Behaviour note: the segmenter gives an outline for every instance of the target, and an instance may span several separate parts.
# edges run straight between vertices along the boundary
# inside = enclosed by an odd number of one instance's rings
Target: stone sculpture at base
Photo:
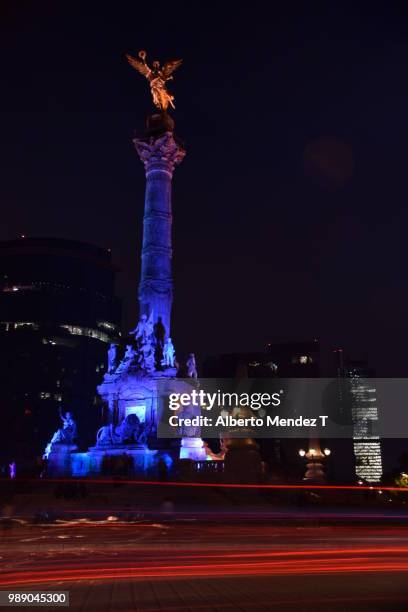
[[[60,409],[60,416],[62,423],[62,427],[55,432],[51,440],[46,447],[43,457],[48,463],[47,470],[47,474],[51,476],[62,476],[71,474],[71,453],[79,449],[75,443],[77,436],[77,428],[76,423],[71,412],[67,411],[64,415]]]
[[[146,428],[140,421],[136,414],[131,413],[124,419],[120,425],[115,426],[111,423],[100,428],[97,433],[96,447],[102,447],[120,445],[127,443],[135,443],[139,445],[142,445],[146,443],[147,435]]]
[[[162,363],[165,367],[169,367],[174,368],[175,366],[175,349],[171,338],[168,338],[165,343],[164,345],[163,354],[163,359]]]
[[[77,436],[77,428],[71,412],[66,412],[64,416],[61,409],[59,413],[63,424],[62,428],[60,428],[54,433],[52,438],[48,444],[45,451],[44,455],[46,458],[51,451],[54,444],[58,444],[73,445],[75,440]]]
[[[107,370],[110,374],[111,373],[116,369],[117,363],[116,365],[117,353],[117,345],[113,343],[109,345],[108,354],[108,359]]]
[[[194,353],[191,353],[186,363],[187,369],[187,376],[191,378],[197,378],[198,376],[196,364],[195,357]]]

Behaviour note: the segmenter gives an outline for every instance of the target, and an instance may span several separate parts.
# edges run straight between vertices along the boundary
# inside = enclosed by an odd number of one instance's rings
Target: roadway
[[[408,611],[408,527],[384,523],[340,525],[296,524],[286,526],[267,522],[229,522],[224,517],[222,522],[173,521],[169,522],[122,522],[118,520],[72,520],[40,525],[5,523],[0,536],[0,589],[45,589],[70,591],[71,603],[70,610],[93,611],[139,610],[144,612],[169,611],[223,611],[284,610],[308,612],[357,610],[361,612],[383,610]]]

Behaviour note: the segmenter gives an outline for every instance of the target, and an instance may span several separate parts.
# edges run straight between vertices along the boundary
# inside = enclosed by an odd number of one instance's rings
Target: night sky
[[[136,322],[145,172],[131,144],[134,129],[142,129],[145,116],[153,110],[147,83],[124,61],[124,54],[146,49],[149,59],[185,58],[170,87],[176,98],[176,132],[186,143],[188,154],[174,176],[174,260],[175,298],[172,334],[180,351],[194,351],[200,356],[221,352],[257,350],[275,338],[298,339],[320,338],[327,351],[341,345],[352,357],[367,357],[379,375],[408,375],[408,315],[407,234],[408,220],[408,20],[397,3],[296,2],[276,4],[217,2],[20,2],[2,0],[0,11],[1,111],[1,170],[0,193],[3,210],[0,239],[11,239],[21,234],[70,238],[110,247],[119,266],[118,293],[125,299],[125,327]]]

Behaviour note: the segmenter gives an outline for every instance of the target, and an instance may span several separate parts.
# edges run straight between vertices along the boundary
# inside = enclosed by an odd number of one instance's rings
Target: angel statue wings
[[[126,54],[126,57],[131,66],[143,75],[149,82],[154,104],[161,112],[166,112],[169,105],[174,109],[174,96],[167,91],[166,82],[173,79],[172,73],[183,63],[181,59],[169,61],[161,67],[159,61],[153,61],[151,69],[147,64],[146,59],[147,55],[145,51],[139,51],[138,55],[140,59],[134,57]]]

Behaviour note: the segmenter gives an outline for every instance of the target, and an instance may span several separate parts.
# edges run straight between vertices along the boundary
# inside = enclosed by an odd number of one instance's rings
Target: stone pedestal
[[[103,443],[101,440],[86,453],[76,453],[73,462],[73,475],[111,476],[118,475],[141,479],[148,477],[153,478],[161,478],[164,472],[170,473],[179,453],[178,445],[169,446],[168,441],[157,439],[157,419],[159,395],[159,388],[170,393],[179,383],[174,368],[147,373],[135,367],[128,370],[106,375],[102,384],[98,387],[98,391],[104,402],[109,408],[109,423],[115,432],[120,424],[130,415],[136,415],[147,435],[143,444],[129,443]]]
[[[315,483],[316,484],[326,484],[326,478],[324,468],[322,463],[317,460],[316,461],[312,460],[314,461],[309,461],[306,465],[306,472],[303,480],[311,484]]]
[[[150,473],[153,477],[155,469],[157,451],[152,451],[143,447],[138,448],[130,445],[122,445],[122,446],[106,448],[93,447],[88,450],[89,462],[89,474],[109,477],[119,476],[124,477],[134,477],[143,478]]]
[[[91,447],[86,453],[71,453],[71,476],[79,478],[83,477],[132,478],[140,480],[147,479],[160,479],[164,472],[170,473],[176,458],[170,452],[161,450],[153,450],[143,447],[137,447],[130,445],[123,445],[103,448],[99,447]]]
[[[208,459],[203,440],[200,438],[195,437],[193,438],[185,437],[181,440],[180,453],[180,460],[189,459],[199,461],[204,461]]]
[[[53,443],[47,459],[47,476],[54,477],[71,476],[71,470],[72,454],[78,450],[77,446],[73,444]]]
[[[109,408],[109,417],[108,422],[114,425],[120,424],[130,414],[135,414],[149,433],[147,444],[148,448],[154,448],[157,437],[157,419],[159,395],[159,389],[164,393],[168,394],[179,389],[180,379],[176,378],[177,371],[173,368],[168,368],[163,371],[156,371],[148,373],[134,367],[126,371],[105,375],[104,380],[97,390],[103,401]]]

